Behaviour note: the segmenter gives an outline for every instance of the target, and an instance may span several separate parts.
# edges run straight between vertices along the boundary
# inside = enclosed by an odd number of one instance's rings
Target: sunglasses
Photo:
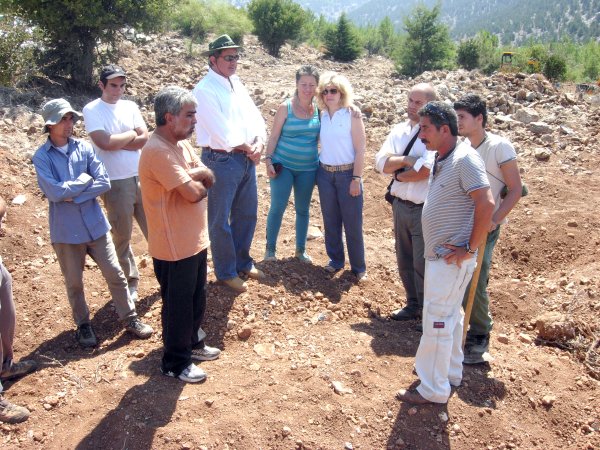
[[[234,55],[230,55],[222,56],[223,59],[227,62],[237,61],[240,59],[240,55],[238,54]]]
[[[338,93],[338,89],[336,88],[331,88],[329,89],[324,89],[321,93],[321,95],[325,96],[331,93],[333,95],[337,94]]]

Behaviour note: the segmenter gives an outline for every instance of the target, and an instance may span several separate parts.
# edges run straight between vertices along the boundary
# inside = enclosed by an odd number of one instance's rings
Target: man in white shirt
[[[208,221],[212,258],[217,279],[237,292],[247,291],[247,284],[240,278],[239,274],[256,279],[264,278],[264,274],[256,268],[249,253],[256,225],[258,203],[255,165],[259,162],[266,138],[266,126],[261,114],[236,73],[240,47],[233,42],[229,36],[223,35],[209,44],[209,50],[203,53],[209,60],[209,71],[192,91],[198,102],[196,132],[197,143],[202,149],[202,162],[214,172],[216,180],[208,194]]]
[[[147,226],[142,201],[138,173],[138,168],[141,151],[148,139],[148,130],[138,107],[134,102],[122,99],[126,85],[126,74],[120,66],[109,65],[102,68],[100,76],[99,86],[102,92],[102,96],[86,105],[83,110],[85,126],[97,155],[106,167],[111,183],[111,189],[102,196],[111,227],[111,231],[119,263],[127,279],[130,295],[135,302],[138,297],[139,274],[130,244],[134,217],[147,240]]]
[[[375,166],[377,171],[384,174],[392,174],[394,180],[391,189],[396,253],[399,273],[406,293],[406,306],[391,313],[391,319],[401,321],[418,319],[422,316],[424,274],[425,270],[424,247],[421,219],[422,208],[428,191],[428,177],[434,161],[435,152],[427,150],[425,144],[418,138],[419,130],[419,109],[429,102],[436,99],[436,92],[429,83],[422,83],[414,86],[408,93],[408,120],[395,126],[392,130],[375,158]],[[422,330],[421,325],[417,323],[417,330]]]
[[[500,136],[486,131],[487,117],[486,102],[477,95],[467,94],[453,104],[458,116],[458,130],[460,135],[468,138],[464,141],[473,147],[480,155],[484,161],[495,204],[495,208],[490,229],[488,230],[485,249],[471,313],[464,352],[464,364],[477,364],[486,362],[483,355],[489,351],[489,338],[493,323],[489,308],[489,300],[487,288],[493,251],[500,234],[500,225],[507,223],[506,217],[522,197],[522,185],[515,148],[508,140]],[[462,304],[466,306],[469,288]]]

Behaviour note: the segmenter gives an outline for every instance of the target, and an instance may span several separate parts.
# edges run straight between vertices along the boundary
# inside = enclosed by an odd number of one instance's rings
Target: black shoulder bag
[[[392,179],[387,187],[386,191],[384,196],[386,201],[391,204],[393,204],[394,197],[391,193],[391,188],[396,178],[397,173],[401,171],[401,169],[397,169],[399,170],[395,171]],[[416,133],[410,141],[406,147],[404,152],[402,156],[407,156],[412,148],[413,145],[418,137],[420,129],[419,126]]]

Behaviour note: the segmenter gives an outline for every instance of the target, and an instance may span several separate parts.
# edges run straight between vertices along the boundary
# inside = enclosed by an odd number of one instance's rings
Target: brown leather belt
[[[202,150],[206,151],[210,151],[218,153],[231,153],[245,154],[247,153],[242,150],[238,149],[234,149],[230,151],[229,151],[222,149],[216,149],[208,147],[202,147]]]
[[[352,170],[354,165],[353,163],[342,165],[329,165],[319,162],[320,166],[326,171],[331,172],[341,172],[343,171]]]
[[[398,197],[395,197],[395,199],[399,202],[400,202],[409,206],[418,207],[423,207],[423,203],[418,204],[408,200],[402,199]]]

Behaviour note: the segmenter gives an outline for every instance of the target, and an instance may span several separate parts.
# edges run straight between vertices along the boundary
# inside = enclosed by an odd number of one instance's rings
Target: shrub
[[[557,55],[550,55],[546,60],[543,67],[543,73],[547,79],[554,81],[564,81],[566,77],[567,71],[567,65],[565,59]]]
[[[468,70],[473,70],[479,66],[479,60],[480,56],[478,42],[474,39],[468,39],[461,42],[459,45],[457,52],[457,61],[458,65]]]
[[[352,24],[347,18],[344,12],[342,13],[335,28],[329,29],[326,33],[325,38],[326,54],[337,60],[346,62],[355,60],[361,53],[361,44],[356,30]]]
[[[0,15],[0,85],[5,86],[14,86],[27,81],[36,67],[35,53],[37,48],[36,35],[33,29],[20,19],[12,15]]]

